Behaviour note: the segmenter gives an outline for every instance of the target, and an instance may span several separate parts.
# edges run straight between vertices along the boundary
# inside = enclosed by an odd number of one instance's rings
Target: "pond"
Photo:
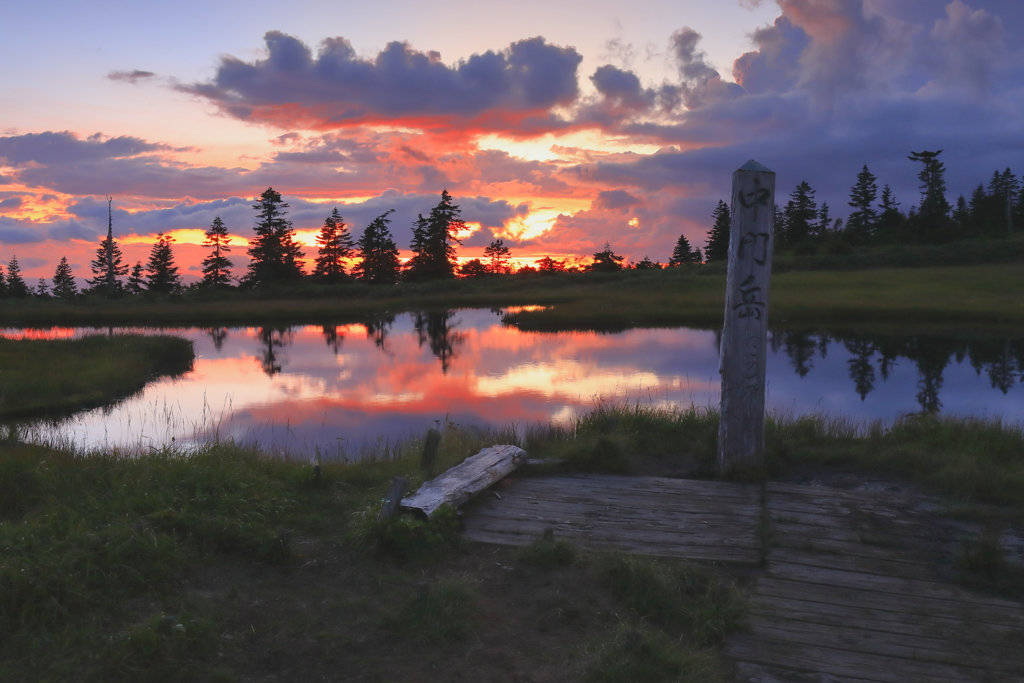
[[[265,450],[302,456],[355,457],[368,442],[399,440],[446,421],[465,426],[525,426],[565,421],[603,401],[637,401],[662,406],[718,406],[718,338],[714,329],[634,329],[612,334],[589,332],[531,333],[501,323],[505,310],[474,309],[384,316],[362,324],[249,328],[92,329],[2,330],[4,336],[67,337],[92,333],[169,332],[194,340],[197,359],[193,371],[179,378],[154,381],[138,394],[106,408],[81,413],[55,426],[35,426],[30,438],[61,441],[82,448],[117,446],[146,449],[218,438],[259,443]],[[902,414],[922,411],[1024,420],[1024,339],[1007,337],[876,334],[851,330],[775,330],[770,333],[767,376],[768,409],[794,414],[817,412],[888,422]]]

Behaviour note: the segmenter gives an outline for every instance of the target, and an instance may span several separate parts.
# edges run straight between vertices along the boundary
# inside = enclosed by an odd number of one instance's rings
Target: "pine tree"
[[[12,298],[21,298],[29,296],[32,293],[22,277],[19,264],[15,255],[13,255],[8,265],[6,281],[6,295]]]
[[[483,278],[489,276],[491,272],[481,259],[472,259],[458,266],[458,272],[461,277],[474,279]]]
[[[7,293],[6,279],[4,275],[3,267],[4,266],[0,265],[0,297],[5,297]]]
[[[91,291],[102,292],[108,296],[121,290],[122,284],[118,278],[125,276],[128,272],[128,266],[123,263],[123,256],[120,248],[108,233],[108,237],[101,241],[96,253],[96,259],[90,263],[94,278],[87,280]],[[113,291],[110,286],[111,276],[113,273]]]
[[[891,232],[898,228],[905,219],[905,217],[899,209],[900,203],[896,201],[895,195],[889,185],[885,185],[882,191],[881,202],[877,207],[881,210],[876,227],[876,234],[880,231]]]
[[[510,261],[510,252],[509,248],[505,246],[502,239],[498,239],[493,241],[484,251],[484,258],[487,262],[486,266],[487,270],[490,274],[507,274],[511,272]]]
[[[878,214],[873,205],[876,200],[878,192],[877,179],[869,170],[866,163],[857,176],[855,185],[850,189],[850,200],[847,205],[855,209],[848,218],[846,224],[847,232],[853,235],[857,238],[866,239],[873,236],[878,220]]]
[[[226,227],[220,217],[216,216],[205,234],[204,246],[211,247],[211,252],[202,262],[202,269],[203,277],[200,283],[205,286],[228,286],[230,282],[230,274],[233,263],[224,255],[230,253],[229,236]]]
[[[454,244],[462,244],[457,235],[467,227],[461,217],[461,209],[452,203],[452,197],[443,189],[440,201],[431,211],[429,217],[419,216],[414,226],[411,248],[414,254],[406,265],[407,277],[414,280],[421,279],[446,279],[454,276],[457,262]]]
[[[593,254],[593,261],[586,267],[587,272],[617,272],[623,269],[624,256],[620,256],[614,253],[610,247],[610,243],[606,242],[603,250]]]
[[[537,270],[542,273],[547,273],[566,272],[566,264],[564,260],[561,261],[553,259],[549,256],[546,256],[536,261]]]
[[[814,199],[815,192],[806,181],[802,181],[791,194],[784,211],[786,226],[786,245],[791,247],[799,245],[813,235],[817,229],[817,205]]]
[[[78,289],[70,266],[67,261],[66,257],[62,257],[60,262],[57,267],[52,282],[52,292],[53,296],[64,300],[70,300],[76,297],[78,293]]]
[[[145,284],[144,269],[141,262],[137,262],[131,270],[127,280],[126,289],[130,294],[139,294],[145,290]]]
[[[832,220],[830,214],[830,208],[826,202],[823,202],[817,214],[817,223],[812,229],[812,235],[820,239],[827,238]]]
[[[338,282],[346,279],[345,260],[352,257],[354,244],[353,238],[336,206],[326,219],[316,239],[318,247],[318,253],[313,274],[329,282]]]
[[[49,285],[45,277],[39,277],[36,287],[32,293],[39,298],[50,298]]]
[[[146,280],[147,289],[152,292],[163,294],[171,293],[180,289],[182,285],[178,269],[174,262],[172,247],[173,237],[158,232],[156,243],[152,247],[149,260],[146,266],[147,273]]]
[[[729,238],[731,230],[731,220],[729,206],[721,199],[712,214],[715,221],[712,228],[707,232],[707,243],[705,249],[705,258],[706,262],[724,261],[728,260]]]
[[[922,199],[914,220],[908,219],[904,233],[909,241],[942,242],[954,237],[952,230],[952,221],[948,218],[951,208],[945,196],[946,186],[944,177],[945,165],[937,159],[943,150],[933,151],[912,152],[908,159],[921,162],[924,166],[918,176],[921,183]]]
[[[988,195],[991,200],[991,212],[993,220],[994,234],[1007,234],[1013,230],[1013,213],[1014,203],[1020,191],[1020,185],[1010,168],[1006,168],[1001,174],[997,170],[990,181]]]
[[[956,205],[952,212],[952,218],[959,236],[964,238],[974,236],[973,224],[971,210],[965,197],[962,194],[958,197]]]
[[[692,248],[685,235],[680,235],[668,263],[668,267],[677,267],[686,264],[698,264],[701,262],[699,249],[695,250]]]
[[[277,282],[297,280],[304,276],[301,260],[304,255],[295,239],[295,234],[291,222],[284,217],[286,212],[282,210],[289,206],[272,187],[268,187],[252,206],[257,212],[257,223],[254,229],[256,236],[251,242],[248,250],[251,260],[246,278],[246,283],[254,286]]]
[[[662,265],[658,262],[652,261],[646,253],[644,258],[633,266],[635,270],[662,269]]]
[[[394,284],[398,278],[400,266],[397,248],[387,225],[392,221],[386,217],[394,211],[390,210],[373,220],[367,227],[357,243],[360,261],[353,270],[353,274],[366,282],[378,284]]]

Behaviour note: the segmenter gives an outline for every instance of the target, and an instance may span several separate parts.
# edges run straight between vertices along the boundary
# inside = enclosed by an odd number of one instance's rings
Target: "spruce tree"
[[[318,277],[328,282],[338,282],[346,279],[345,260],[352,257],[354,244],[353,238],[336,206],[326,219],[316,239],[318,250],[313,275]]]
[[[1013,225],[1014,204],[1020,190],[1020,185],[1010,168],[1006,168],[1002,173],[995,171],[990,181],[988,195],[990,197],[993,232],[998,235],[1006,234],[1012,231]]]
[[[32,293],[22,277],[19,264],[15,255],[13,255],[8,265],[6,281],[6,295],[12,298],[21,298],[29,296]]]
[[[0,297],[5,297],[7,293],[6,279],[4,275],[4,272],[2,264],[0,264]]]
[[[144,269],[141,262],[137,262],[129,274],[126,285],[126,290],[132,294],[139,294],[145,290],[145,282]]]
[[[202,276],[201,284],[205,286],[226,286],[230,284],[230,275],[233,264],[224,254],[230,253],[229,236],[226,227],[220,217],[216,216],[205,234],[204,246],[211,247],[211,252],[202,262]]]
[[[459,275],[464,278],[477,279],[489,276],[491,272],[481,259],[471,259],[459,266],[458,271]]]
[[[593,254],[593,259],[586,269],[589,272],[617,272],[623,269],[623,262],[626,257],[615,254],[610,247],[610,243],[606,242],[603,250]]]
[[[284,217],[287,213],[283,210],[289,206],[273,188],[269,186],[252,206],[257,212],[257,223],[254,227],[255,237],[251,242],[248,250],[251,260],[246,278],[246,283],[254,286],[277,282],[292,281],[302,278],[304,273],[301,261],[304,255],[295,239],[295,234],[291,222]]]
[[[823,202],[817,213],[817,223],[812,229],[812,235],[820,239],[827,238],[832,221],[830,214],[830,208],[826,202]]]
[[[855,210],[849,215],[846,224],[847,232],[860,239],[867,239],[873,236],[878,220],[878,214],[874,207],[878,192],[877,179],[869,170],[866,163],[857,176],[855,185],[850,189],[850,200],[847,204]]]
[[[662,269],[662,265],[658,262],[653,261],[645,254],[644,258],[633,266],[635,270]]]
[[[427,219],[420,215],[414,225],[413,238],[411,249],[414,255],[406,266],[408,279],[445,279],[454,277],[457,262],[454,244],[462,244],[457,235],[466,229],[459,206],[453,204],[451,196],[443,189],[440,201],[431,211]]]
[[[952,237],[952,221],[948,218],[951,208],[945,196],[946,186],[944,177],[945,165],[937,159],[943,150],[933,151],[911,152],[909,160],[921,162],[924,166],[918,176],[922,197],[915,218],[906,222],[905,236],[909,241],[940,242],[946,241]]]
[[[66,257],[62,257],[60,262],[57,267],[52,282],[52,293],[54,297],[66,300],[70,300],[76,297],[78,293],[78,289],[70,266],[67,261]]]
[[[731,230],[731,220],[729,206],[721,199],[712,214],[715,221],[712,228],[707,233],[707,242],[705,250],[705,260],[709,262],[724,261],[728,260],[729,238]]]
[[[549,256],[546,256],[536,261],[537,270],[542,273],[558,273],[566,271],[566,261],[553,259]]]
[[[900,203],[897,201],[893,192],[889,185],[885,185],[882,191],[881,202],[877,207],[881,209],[876,226],[876,234],[880,231],[891,232],[897,228],[906,218],[899,209]]]
[[[680,235],[668,263],[668,267],[677,267],[686,264],[698,264],[701,262],[699,249],[695,250],[692,248],[685,235]]]
[[[505,246],[502,239],[498,239],[493,241],[484,251],[484,258],[487,262],[486,265],[487,271],[491,274],[507,274],[511,272],[510,261],[510,252],[509,248]]]
[[[156,243],[152,247],[149,260],[146,266],[146,285],[148,290],[156,293],[165,294],[171,293],[180,289],[182,285],[178,269],[174,262],[172,247],[173,237],[158,232]]]
[[[128,265],[123,263],[123,255],[116,241],[115,242],[109,233],[106,239],[102,240],[96,252],[96,259],[90,262],[93,278],[88,280],[91,291],[102,292],[108,296],[121,290],[122,284],[118,278],[125,276],[128,272]],[[110,287],[110,277],[113,273],[113,291]]]
[[[49,285],[47,281],[44,277],[40,277],[34,292],[35,296],[42,298],[50,298]]]
[[[784,211],[786,226],[786,246],[798,246],[805,241],[817,231],[817,204],[814,198],[815,192],[806,181],[802,181],[791,194]]]
[[[373,220],[364,231],[357,244],[360,261],[352,271],[355,276],[367,282],[377,284],[394,284],[398,278],[400,265],[397,248],[387,225],[392,221],[387,218],[394,210],[390,210]]]

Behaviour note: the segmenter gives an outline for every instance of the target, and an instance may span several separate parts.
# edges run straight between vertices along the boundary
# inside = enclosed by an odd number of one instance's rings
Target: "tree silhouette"
[[[484,251],[484,258],[487,262],[486,266],[489,273],[494,274],[507,274],[511,272],[510,264],[510,252],[509,248],[505,246],[502,239],[498,239],[493,241]]]
[[[856,183],[850,190],[850,200],[847,204],[854,209],[847,219],[846,224],[847,232],[860,239],[873,237],[878,219],[878,213],[874,207],[878,192],[877,179],[869,170],[866,163],[856,178]]]
[[[158,233],[156,242],[151,249],[149,261],[146,266],[147,273],[146,282],[148,290],[160,294],[168,294],[179,290],[182,284],[178,269],[174,262],[172,246],[174,239],[169,235]]]
[[[904,237],[910,241],[941,242],[952,237],[952,223],[948,217],[951,208],[945,196],[946,187],[944,175],[946,166],[937,159],[943,150],[934,151],[910,152],[909,160],[921,162],[924,166],[918,175],[922,198],[915,217],[909,217],[904,226]]]
[[[230,253],[229,234],[221,218],[216,216],[205,234],[204,246],[211,247],[211,252],[202,262],[202,276],[201,284],[205,286],[226,286],[230,284],[230,274],[233,263],[224,255]]]
[[[729,207],[724,201],[720,200],[712,214],[714,221],[713,227],[707,232],[707,241],[704,254],[707,262],[727,261],[728,257],[729,245],[729,238],[731,230],[731,220]]]
[[[603,250],[595,253],[592,262],[585,268],[589,272],[617,272],[622,270],[625,257],[615,254],[610,247],[610,243],[606,242]]]
[[[6,281],[2,264],[0,264],[0,297],[5,297],[7,293],[7,288]]]
[[[354,240],[336,206],[330,215],[326,218],[316,239],[318,247],[318,255],[315,262],[314,275],[328,282],[336,283],[346,279],[345,260],[351,258],[354,252]]]
[[[391,328],[396,318],[392,313],[387,315],[379,316],[365,323],[368,339],[372,339],[377,347],[387,352],[387,339]]]
[[[536,261],[537,270],[542,273],[547,273],[566,272],[566,265],[564,260],[558,260],[552,259],[550,256],[546,256]]]
[[[865,339],[859,337],[855,340],[843,342],[846,348],[854,357],[847,361],[850,378],[854,381],[855,389],[863,402],[868,394],[873,390],[875,375],[875,371],[872,362],[872,357],[876,351],[875,345]]]
[[[693,249],[690,244],[685,235],[680,235],[668,263],[668,267],[677,267],[686,264],[700,264],[702,259],[699,249]]]
[[[634,269],[639,270],[657,269],[658,270],[662,269],[662,265],[658,262],[651,261],[648,255],[645,254],[645,257],[640,261],[635,264]]]
[[[104,290],[109,297],[122,289],[122,284],[119,278],[128,274],[128,265],[123,263],[123,256],[120,248],[112,236],[112,220],[108,217],[108,236],[101,242],[96,254],[96,258],[90,264],[93,275],[92,279],[87,280],[91,290],[96,291]]]
[[[818,216],[817,205],[814,198],[815,192],[806,181],[802,181],[791,194],[784,210],[786,228],[785,233],[785,245],[793,247],[805,242],[818,229],[816,220]]]
[[[361,260],[353,270],[354,275],[367,282],[377,284],[394,284],[398,278],[400,265],[398,257],[398,251],[388,227],[390,220],[386,217],[394,211],[390,210],[376,218],[367,226],[357,243],[359,254]]]
[[[420,348],[428,342],[432,353],[441,361],[442,372],[446,374],[455,355],[457,346],[464,341],[464,335],[456,331],[456,324],[451,322],[455,315],[455,311],[435,311],[423,313],[416,313],[414,320],[414,327],[418,335]]]
[[[128,277],[126,287],[127,291],[132,294],[140,294],[144,289],[144,270],[141,262],[137,262],[131,271]]]
[[[302,278],[304,273],[301,261],[304,255],[295,239],[295,234],[291,222],[284,217],[289,206],[272,187],[268,187],[252,206],[257,212],[257,223],[254,228],[255,236],[248,251],[251,258],[246,283],[254,286],[277,282],[293,281]]]
[[[228,329],[225,327],[214,327],[209,330],[209,335],[214,344],[216,350],[218,351],[222,350],[223,345],[228,336]]]
[[[339,333],[337,326],[322,326],[321,331],[328,347],[332,349],[333,353],[336,355],[338,354],[344,341],[344,335]]]
[[[414,224],[413,237],[410,248],[413,252],[413,256],[406,265],[406,277],[411,280],[434,279],[449,279],[455,276],[457,262],[454,244],[462,244],[457,235],[466,229],[459,206],[453,204],[451,196],[444,189],[438,204],[432,209],[428,217],[419,216]]]
[[[42,298],[50,298],[49,287],[48,283],[44,277],[39,277],[36,288],[34,292],[35,296]]]
[[[291,342],[292,328],[287,326],[278,327],[263,327],[258,330],[258,339],[262,345],[260,365],[265,374],[271,377],[282,372],[284,362],[279,356],[278,350],[283,348]]]
[[[13,255],[8,265],[6,281],[6,295],[12,298],[21,298],[29,296],[31,292],[23,278],[16,255]]]
[[[458,272],[461,277],[473,279],[485,278],[491,274],[489,268],[479,259],[472,259],[458,266]]]
[[[71,269],[66,257],[62,257],[60,262],[57,267],[52,282],[52,296],[65,300],[70,300],[75,298],[78,293],[78,288]]]

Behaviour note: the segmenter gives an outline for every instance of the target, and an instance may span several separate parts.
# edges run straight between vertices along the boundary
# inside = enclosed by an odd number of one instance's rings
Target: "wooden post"
[[[433,468],[441,439],[441,433],[437,430],[432,428],[428,430],[421,456],[421,460],[420,465],[423,470],[430,470]]]
[[[725,316],[720,352],[721,398],[718,455],[721,475],[748,476],[759,477],[763,471],[765,399],[765,370],[769,293],[774,239],[773,233],[775,173],[755,161],[751,160],[734,173],[729,246]]]
[[[392,482],[388,495],[377,518],[378,522],[386,522],[392,518],[399,509],[403,497],[408,487],[408,483],[406,479],[402,477],[395,477]]]

